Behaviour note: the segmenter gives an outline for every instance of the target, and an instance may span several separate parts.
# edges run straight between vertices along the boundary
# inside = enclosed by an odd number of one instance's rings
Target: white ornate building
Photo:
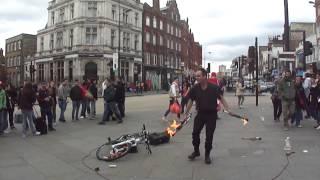
[[[143,6],[139,0],[53,0],[49,2],[48,13],[48,21],[45,28],[38,31],[37,38],[36,70],[35,75],[37,81],[52,81],[60,82],[64,79],[72,80],[97,79],[101,81],[108,77],[113,73],[118,73],[113,71],[113,67],[117,64],[118,44],[120,40],[120,51],[121,74],[127,81],[132,82],[137,80],[141,80],[142,68],[142,18]],[[118,35],[120,28],[120,39]]]

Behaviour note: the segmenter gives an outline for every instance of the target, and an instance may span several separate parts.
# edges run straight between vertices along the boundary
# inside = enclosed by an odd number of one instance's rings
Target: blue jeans
[[[293,124],[295,122],[297,127],[298,126],[300,125],[300,121],[304,118],[303,117],[302,109],[298,108],[296,108],[291,120],[291,124]]]
[[[60,111],[61,109],[60,114],[59,120],[65,120],[65,118],[64,114],[66,110],[67,104],[66,100],[58,100]]]
[[[45,121],[47,116],[48,122],[48,127],[51,128],[52,128],[52,122],[53,124],[52,116],[51,107],[47,108],[40,108],[41,114],[41,116]]]
[[[72,101],[72,119],[73,121],[75,116],[76,120],[80,120],[79,119],[78,115],[79,117],[80,102],[81,104],[80,100],[78,101]]]
[[[33,134],[36,132],[36,128],[35,130],[33,119],[34,121],[35,116],[33,112],[33,110],[21,110],[23,117],[23,134],[26,134],[28,128],[27,127],[29,126]]]
[[[7,129],[8,127],[8,123],[7,114],[8,114],[6,110],[2,110],[1,112],[0,110],[0,134],[4,132],[3,131]]]
[[[82,100],[81,103],[81,116],[82,116],[86,117],[86,113],[88,102],[88,100],[84,99],[86,100]]]
[[[90,102],[89,100],[90,106],[90,117],[93,118],[95,117],[96,105],[96,100],[91,100]]]
[[[104,111],[102,121],[109,121],[109,119],[107,119],[109,111],[108,103],[105,101],[104,102]]]

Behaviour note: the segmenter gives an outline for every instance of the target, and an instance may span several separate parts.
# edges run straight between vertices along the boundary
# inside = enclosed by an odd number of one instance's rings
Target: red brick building
[[[168,84],[171,82],[172,78],[178,76],[182,81],[182,78],[191,74],[191,70],[194,70],[201,65],[202,57],[202,49],[199,43],[195,42],[193,35],[189,27],[188,22],[181,20],[179,10],[175,0],[169,0],[164,8],[160,8],[160,4],[159,0],[153,0],[153,5],[152,7],[146,3],[144,4],[143,19],[143,62],[144,66],[143,71],[143,79],[146,83],[149,90],[164,89],[168,88]]]

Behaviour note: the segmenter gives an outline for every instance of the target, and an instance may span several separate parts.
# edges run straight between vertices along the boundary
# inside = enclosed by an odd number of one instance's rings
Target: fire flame
[[[166,131],[169,136],[171,137],[175,135],[177,131],[177,129],[180,129],[181,128],[181,124],[179,122],[178,124],[176,120],[172,120],[174,121],[168,126],[170,127],[167,127]]]

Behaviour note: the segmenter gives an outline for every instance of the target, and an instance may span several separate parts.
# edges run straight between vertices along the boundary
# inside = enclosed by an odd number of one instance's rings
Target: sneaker
[[[299,125],[295,127],[299,128],[302,128],[304,126],[301,125]]]
[[[10,128],[11,130],[16,129],[15,126],[11,126]]]
[[[38,131],[37,130],[36,132],[32,134],[35,136],[40,136],[42,134]],[[24,133],[24,135],[25,135],[25,134]]]
[[[124,121],[120,120],[116,123],[120,124],[123,123],[123,122]]]
[[[320,124],[316,129],[316,130],[320,130]]]
[[[167,120],[165,116],[164,117],[163,115],[162,120],[167,122]]]
[[[84,119],[85,117],[84,116],[80,116],[80,119]]]
[[[320,127],[320,125],[315,125],[314,127],[315,129],[319,127]]]
[[[49,127],[48,130],[51,131],[56,131],[56,129],[52,127]]]
[[[101,125],[103,125],[107,124],[103,121],[102,121],[97,124]]]
[[[67,120],[61,119],[58,121],[65,123],[66,121]]]
[[[188,156],[189,161],[190,160],[194,160],[196,157],[200,156],[200,152],[194,152]]]
[[[3,133],[5,134],[9,134],[10,132],[10,130],[6,129],[8,130],[4,130]]]

